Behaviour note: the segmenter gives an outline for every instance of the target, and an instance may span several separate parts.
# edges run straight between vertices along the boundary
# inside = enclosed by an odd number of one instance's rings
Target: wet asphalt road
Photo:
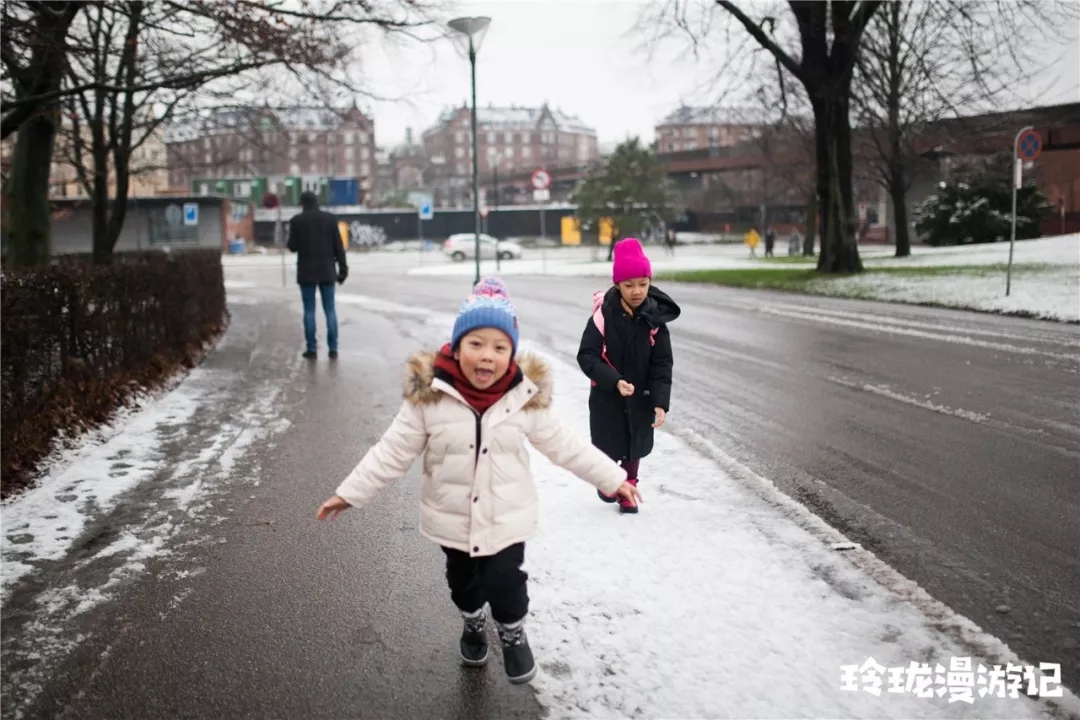
[[[292,424],[271,450],[255,446],[248,461],[260,463],[259,486],[225,484],[215,499],[215,513],[229,516],[222,524],[192,521],[176,544],[199,543],[182,557],[152,561],[145,576],[116,600],[75,618],[62,630],[65,637],[88,636],[64,662],[51,668],[39,697],[21,708],[13,706],[26,692],[5,687],[4,718],[21,709],[27,718],[536,718],[541,713],[531,688],[508,685],[496,649],[486,670],[464,670],[456,654],[461,625],[444,583],[442,551],[417,533],[417,473],[388,489],[369,511],[342,515],[332,523],[316,523],[314,511],[384,430],[400,404],[400,362],[429,329],[344,308],[341,329],[349,339],[337,363],[300,361],[295,345],[300,316],[290,292],[285,303],[271,292],[256,306],[234,305],[233,330],[260,328],[206,361],[246,369],[280,364],[279,375],[299,366],[280,408]],[[19,655],[36,649],[19,645],[41,635],[26,631],[32,599],[28,591],[4,607],[5,672],[34,663]],[[161,571],[181,563],[195,575],[181,580],[165,577]],[[58,566],[49,570],[49,584],[70,582],[71,569]]]
[[[195,543],[184,555],[157,560],[115,600],[69,620],[60,634],[89,636],[48,672],[35,699],[22,705],[25,717],[237,717],[506,718],[542,715],[531,690],[507,685],[496,654],[486,671],[466,671],[456,664],[458,625],[443,581],[441,552],[416,532],[415,476],[390,487],[372,510],[323,525],[313,522],[314,510],[384,429],[399,404],[400,362],[411,349],[433,342],[440,334],[416,315],[366,303],[362,295],[452,313],[469,286],[469,278],[404,277],[368,270],[355,262],[340,308],[343,353],[337,363],[299,361],[299,305],[294,286],[282,291],[275,265],[230,272],[230,277],[266,287],[235,290],[233,342],[206,362],[282,379],[288,386],[278,412],[293,423],[272,448],[257,445],[245,462],[258,464],[259,486],[226,483],[216,490],[215,507],[229,522],[191,521],[178,541]],[[1031,662],[1062,662],[1065,685],[1080,689],[1080,502],[1080,328],[958,312],[667,284],[684,315],[672,328],[677,368],[670,427],[678,434],[698,433],[767,478]],[[508,278],[525,336],[572,359],[596,281],[587,279]],[[33,597],[78,572],[57,562],[37,585],[19,592],[4,608],[4,671],[25,666]],[[30,694],[5,686],[4,717],[13,716],[13,700]],[[179,563],[192,571],[181,579],[162,571]]]

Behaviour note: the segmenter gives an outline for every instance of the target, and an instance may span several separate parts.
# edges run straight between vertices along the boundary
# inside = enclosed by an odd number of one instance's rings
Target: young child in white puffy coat
[[[438,352],[418,352],[408,359],[405,370],[404,401],[388,430],[318,511],[318,519],[332,518],[349,507],[363,507],[390,483],[405,475],[417,457],[423,456],[419,532],[442,547],[446,557],[446,575],[452,600],[465,620],[459,647],[463,664],[476,667],[485,666],[488,656],[485,604],[489,606],[503,649],[505,671],[511,683],[528,683],[537,671],[523,626],[528,610],[527,575],[522,569],[525,541],[535,534],[538,504],[525,439],[554,463],[583,478],[607,495],[617,494],[630,504],[641,501],[637,489],[626,481],[626,471],[557,419],[552,409],[552,381],[547,363],[529,353],[518,357],[518,320],[503,283],[496,277],[482,280],[461,306],[449,342]]]

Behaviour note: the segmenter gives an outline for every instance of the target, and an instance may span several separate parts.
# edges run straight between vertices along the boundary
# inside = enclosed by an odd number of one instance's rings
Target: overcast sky
[[[500,0],[496,2],[463,2],[456,5],[460,15],[486,15],[493,19],[477,58],[478,104],[538,106],[546,102],[580,118],[596,129],[603,146],[636,134],[651,142],[655,123],[683,101],[689,104],[709,104],[721,91],[708,90],[717,71],[716,57],[695,62],[672,43],[651,60],[640,48],[642,37],[633,30],[645,3],[626,0]],[[406,126],[412,126],[415,137],[434,123],[443,108],[468,102],[470,90],[469,63],[449,41],[421,46],[365,50],[365,70],[371,86],[380,95],[405,99],[392,102],[370,101],[366,106],[375,116],[377,143],[388,148],[404,140]],[[1049,67],[1032,87],[1024,89],[1016,104],[1051,104],[1080,101],[1080,28],[1073,26],[1070,41],[1043,54]]]

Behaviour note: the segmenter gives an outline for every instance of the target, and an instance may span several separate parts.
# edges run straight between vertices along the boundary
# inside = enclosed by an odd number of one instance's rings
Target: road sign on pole
[[[1031,161],[1038,157],[1042,149],[1042,140],[1040,134],[1029,126],[1020,130],[1017,134],[1014,141],[1014,153],[1015,173],[1012,194],[1012,215],[1009,257],[1007,271],[1006,296],[1010,296],[1011,288],[1011,273],[1016,235],[1017,217],[1017,194],[1022,185],[1022,165],[1024,161]]]
[[[1016,145],[1016,157],[1029,161],[1036,159],[1040,155],[1042,148],[1042,141],[1041,136],[1037,131],[1029,127],[1021,131],[1017,138]]]
[[[544,169],[535,169],[531,176],[531,182],[534,190],[546,190],[550,187],[551,181],[550,174]]]
[[[431,202],[422,202],[419,207],[419,219],[425,221],[429,221],[433,219],[433,208]]]

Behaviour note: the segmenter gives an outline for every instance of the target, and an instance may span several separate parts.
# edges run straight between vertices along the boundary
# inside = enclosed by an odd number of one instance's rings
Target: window
[[[366,177],[370,175],[370,167],[369,163],[365,162],[361,165],[360,173],[361,171],[361,176]]]
[[[350,146],[344,149],[344,158],[348,161],[354,160],[354,148]]]
[[[544,132],[542,135],[541,142],[544,144],[553,144],[555,140],[554,133],[548,132]]]
[[[465,133],[461,131],[455,132],[455,141],[458,143],[465,143]]]
[[[529,146],[524,146],[521,150],[521,155],[523,159],[530,159],[532,155],[532,148]]]
[[[504,143],[509,144],[513,143],[513,133],[509,132],[505,132],[504,135]]]
[[[251,182],[239,182],[235,184],[234,183],[233,192],[234,197],[241,198],[251,197]]]
[[[351,162],[346,164],[346,175],[352,178],[355,174],[355,165]]]
[[[294,162],[290,164],[290,175],[296,176],[300,174],[300,166]]]
[[[149,208],[149,241],[152,245],[173,244],[197,244],[199,239],[198,225],[184,225],[183,220],[183,212],[181,206],[176,203],[170,203],[167,207]],[[204,189],[209,189],[204,185]]]
[[[694,137],[695,133],[695,129],[691,127],[683,128],[683,136],[689,138]]]
[[[354,141],[354,133],[350,132],[346,132],[344,135],[344,140],[345,144],[352,144]]]
[[[362,144],[367,142],[368,138],[367,134],[361,131],[357,135],[358,142]]]
[[[458,158],[463,158],[465,153],[465,149],[461,146],[457,146],[455,149],[455,156]]]
[[[314,143],[317,141],[317,137],[316,133],[312,132],[308,132],[306,135],[306,141],[309,143]]]
[[[495,144],[497,141],[497,133],[493,132],[487,132],[487,140],[488,144]]]

